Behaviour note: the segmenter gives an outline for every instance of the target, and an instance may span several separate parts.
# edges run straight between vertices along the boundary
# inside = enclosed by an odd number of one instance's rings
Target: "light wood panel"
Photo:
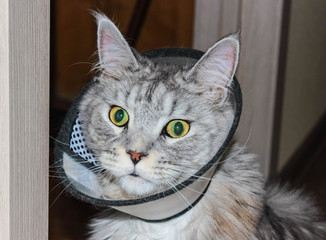
[[[231,33],[234,33],[240,29],[241,0],[222,0],[222,9],[223,9],[221,13],[222,17],[221,23],[220,36],[222,37]]]
[[[0,235],[5,236],[4,239],[9,239],[10,233],[10,222],[9,224],[10,216],[10,190],[9,186],[10,180],[10,172],[9,161],[10,151],[9,142],[10,138],[9,123],[10,122],[9,115],[9,36],[9,30],[8,1],[0,1],[0,62],[0,137],[0,192]]]
[[[49,1],[45,0],[24,1],[20,0],[12,0],[10,1],[1,1],[0,10],[1,29],[0,42],[1,46],[0,63],[0,132],[1,136],[0,153],[0,176],[1,181],[0,188],[0,234],[2,240],[36,240],[47,239],[48,233],[48,183],[49,129],[49,39]]]
[[[193,38],[193,48],[204,51],[206,50],[220,38],[221,23],[222,1],[220,0],[195,0],[195,14]]]
[[[195,3],[195,16],[193,38],[193,47],[200,50],[204,51],[218,40],[223,37],[232,33],[237,32],[240,28],[240,22],[241,0],[197,0]]]
[[[242,1],[241,18],[241,43],[242,51],[240,55],[240,65],[238,70],[238,74],[244,97],[244,105],[241,123],[238,132],[243,140],[247,138],[248,134],[248,130],[252,125],[252,130],[249,145],[253,152],[257,153],[262,165],[262,171],[267,175],[275,169],[271,169],[273,159],[272,158],[273,152],[278,150],[273,145],[274,137],[278,137],[278,133],[279,129],[274,129],[274,122],[277,116],[274,115],[276,110],[275,102],[278,95],[277,91],[279,58],[283,8],[283,0],[273,0],[275,1],[263,0],[258,1],[252,0]]]
[[[274,129],[276,105],[275,104],[277,93],[278,68],[282,22],[283,4],[283,0],[274,0],[276,1],[262,0],[231,1],[223,0],[197,0],[196,5],[194,43],[194,47],[198,49],[205,50],[221,36],[237,30],[239,21],[241,24],[241,50],[239,66],[236,74],[240,82],[242,88],[244,99],[244,105],[240,125],[237,132],[238,137],[242,143],[246,142],[250,135],[248,146],[250,151],[258,154],[262,167],[262,172],[267,176],[271,170],[272,153],[277,150],[273,144],[274,137],[278,136],[279,129]]]

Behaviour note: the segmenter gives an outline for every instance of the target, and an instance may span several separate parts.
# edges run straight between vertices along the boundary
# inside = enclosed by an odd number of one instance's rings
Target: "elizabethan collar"
[[[76,198],[99,207],[109,207],[134,216],[147,221],[154,222],[166,221],[181,215],[189,210],[196,205],[204,195],[210,184],[210,180],[216,169],[217,164],[231,140],[238,125],[241,113],[242,103],[242,99],[240,87],[235,77],[232,83],[231,96],[235,110],[235,114],[232,125],[226,138],[221,147],[217,151],[214,157],[191,177],[171,189],[142,198],[125,200],[107,200],[103,198],[100,185],[97,178],[97,171],[93,170],[97,168],[97,164],[96,160],[85,144],[82,129],[80,128],[78,114],[78,107],[82,97],[94,83],[92,81],[75,100],[67,114],[58,136],[55,151],[58,173],[64,180],[62,182],[65,186],[66,190]],[[156,61],[165,62],[182,65],[186,63],[195,63],[203,54],[203,52],[191,49],[174,48],[153,50],[142,54]]]

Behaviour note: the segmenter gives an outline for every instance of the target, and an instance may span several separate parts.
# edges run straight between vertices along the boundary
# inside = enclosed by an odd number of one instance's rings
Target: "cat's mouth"
[[[156,184],[145,178],[135,172],[132,173],[119,178],[120,185],[127,193],[132,195],[143,196],[152,193],[155,189],[156,191]]]
[[[151,182],[151,181],[147,179],[148,178],[142,176],[142,174],[139,174],[137,170],[135,168],[133,171],[126,175],[125,176],[139,179],[143,180],[145,182]]]
[[[130,176],[137,177],[141,177],[139,175],[135,173],[131,173]]]
[[[129,173],[131,174],[125,176],[130,177],[131,177],[131,179],[137,178],[137,179],[141,180],[146,183],[150,183],[150,181],[140,175],[135,172],[132,172],[134,173]]]

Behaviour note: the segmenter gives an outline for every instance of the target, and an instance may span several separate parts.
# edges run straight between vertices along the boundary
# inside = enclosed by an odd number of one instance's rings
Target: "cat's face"
[[[227,88],[230,84],[236,67],[238,52],[238,42],[233,36],[212,47],[194,67],[192,63],[183,67],[166,64],[157,64],[146,58],[139,56],[135,57],[117,29],[112,22],[99,14],[98,19],[99,28],[98,33],[98,39],[101,74],[94,85],[83,98],[80,107],[80,116],[87,146],[93,153],[105,172],[100,178],[103,188],[105,197],[113,199],[123,196],[142,196],[165,190],[186,179],[196,172],[212,158],[226,137],[233,118],[233,110],[227,100]]]

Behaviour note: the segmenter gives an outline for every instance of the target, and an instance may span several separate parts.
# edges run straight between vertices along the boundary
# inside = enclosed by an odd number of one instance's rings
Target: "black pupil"
[[[178,122],[174,124],[174,130],[173,128],[174,133],[178,136],[181,135],[184,129],[183,124],[180,122]]]
[[[124,116],[124,111],[122,109],[118,109],[120,110],[117,110],[114,116],[116,121],[117,122],[121,122],[123,120]]]

